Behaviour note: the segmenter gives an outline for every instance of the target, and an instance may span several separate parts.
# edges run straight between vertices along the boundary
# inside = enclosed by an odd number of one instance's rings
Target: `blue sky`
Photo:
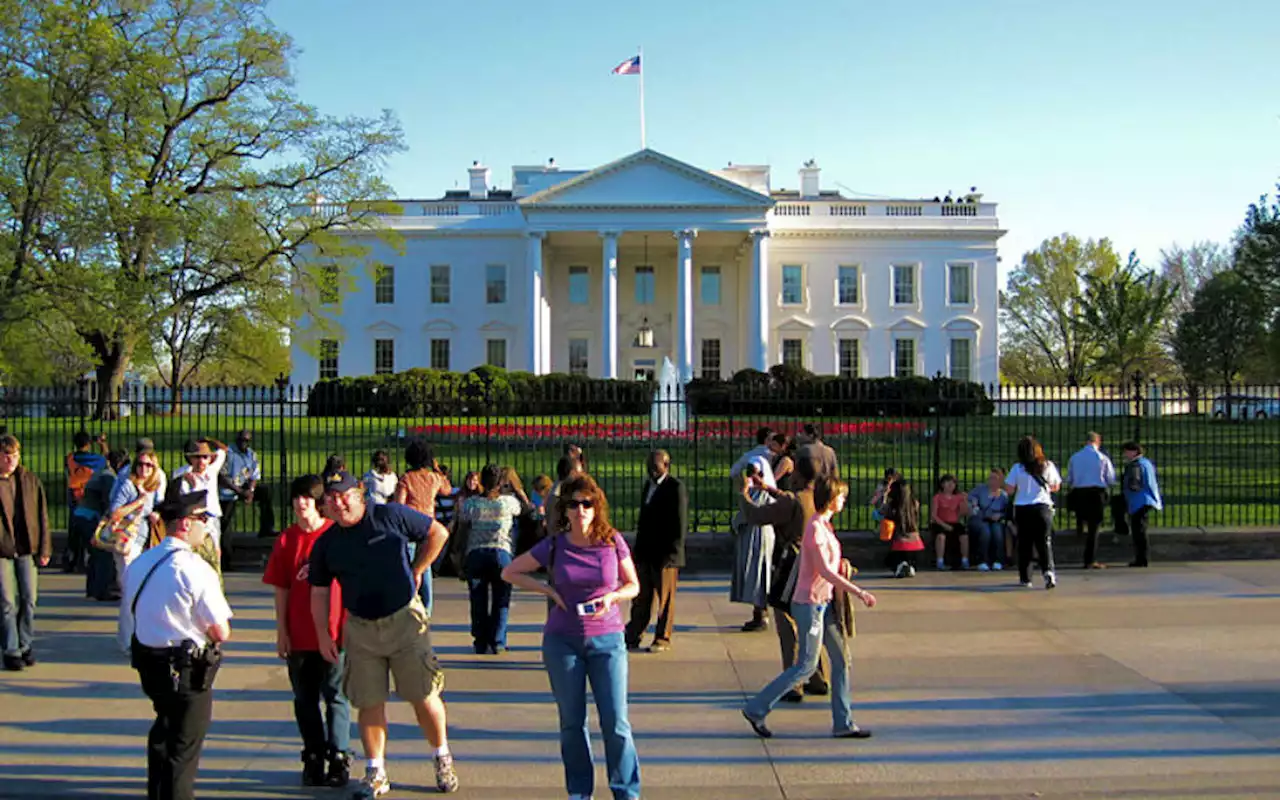
[[[795,188],[800,164],[813,157],[823,169],[823,186],[879,195],[930,197],[975,186],[1000,207],[1004,270],[1044,239],[1062,232],[1113,239],[1122,254],[1133,248],[1150,264],[1173,242],[1229,239],[1250,203],[1280,179],[1280,84],[1274,77],[1280,6],[1275,0],[1125,0],[918,2],[693,0],[614,4],[574,0],[442,2],[430,0],[273,0],[270,13],[302,50],[296,71],[301,96],[327,113],[372,115],[392,108],[404,124],[409,151],[392,162],[387,175],[399,196],[431,197],[466,183],[466,166],[480,158],[507,187],[512,163],[542,163],[552,156],[564,167],[592,167],[639,149],[636,77],[611,76],[610,69],[644,45],[649,146],[707,169],[733,162],[772,164],[774,188]]]

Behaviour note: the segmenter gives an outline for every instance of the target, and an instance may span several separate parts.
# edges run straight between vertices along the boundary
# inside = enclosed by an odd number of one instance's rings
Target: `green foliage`
[[[1271,309],[1280,308],[1280,201],[1270,202],[1265,195],[1257,203],[1249,205],[1244,223],[1236,236],[1235,265],[1247,282],[1264,293]]]
[[[1005,348],[1041,360],[1057,384],[1080,385],[1093,377],[1093,367],[1101,342],[1098,333],[1084,319],[1083,279],[1108,280],[1120,267],[1120,260],[1109,239],[1082,241],[1069,233],[1044,241],[1037,250],[1025,254],[1020,266],[1010,273],[1006,291],[1000,295],[1001,316]]]
[[[1174,337],[1174,355],[1187,380],[1197,384],[1216,382],[1226,385],[1238,379],[1251,360],[1258,357],[1266,338],[1266,298],[1242,275],[1234,270],[1220,273],[1210,278],[1196,294],[1191,307],[1179,320]]]
[[[1126,384],[1135,373],[1141,371],[1151,378],[1154,369],[1164,361],[1164,354],[1160,346],[1161,325],[1175,299],[1177,287],[1169,280],[1141,267],[1135,255],[1131,254],[1125,266],[1108,274],[1084,274],[1085,289],[1081,304],[1082,318],[1099,342],[1094,369],[1110,371],[1113,379]]]

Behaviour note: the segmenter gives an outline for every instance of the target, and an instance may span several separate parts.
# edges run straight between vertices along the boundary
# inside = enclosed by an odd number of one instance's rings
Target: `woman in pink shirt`
[[[848,492],[848,485],[837,479],[818,481],[814,488],[814,504],[817,512],[807,523],[802,541],[791,608],[799,640],[799,653],[795,664],[784,671],[748,703],[742,713],[755,732],[766,739],[773,733],[765,724],[765,718],[788,691],[807,680],[817,669],[820,651],[825,643],[831,666],[831,697],[833,720],[833,735],[838,738],[870,738],[870,731],[857,728],[852,717],[848,665],[838,616],[833,603],[835,589],[853,595],[869,608],[877,604],[874,595],[858,587],[840,574],[841,546],[831,525],[831,518],[844,508]]]

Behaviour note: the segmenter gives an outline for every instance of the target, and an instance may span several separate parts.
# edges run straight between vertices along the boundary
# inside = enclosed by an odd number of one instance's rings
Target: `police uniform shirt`
[[[170,536],[141,555],[129,565],[125,575],[125,589],[121,610],[122,624],[126,636],[131,633],[144,645],[157,648],[175,646],[188,639],[201,646],[208,643],[207,631],[211,627],[229,621],[233,616],[213,568],[192,550],[186,542]],[[133,618],[132,609],[134,600],[145,577],[159,561],[171,553],[170,557],[152,573],[137,604],[137,616]]]

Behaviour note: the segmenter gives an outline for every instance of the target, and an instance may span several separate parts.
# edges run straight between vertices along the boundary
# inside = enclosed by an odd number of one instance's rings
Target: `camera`
[[[601,608],[601,604],[596,601],[591,601],[577,604],[576,608],[580,616],[588,616],[593,615],[599,612]]]
[[[754,478],[760,474],[760,469],[755,463],[749,463],[744,467],[743,472],[744,475],[749,478]]]

